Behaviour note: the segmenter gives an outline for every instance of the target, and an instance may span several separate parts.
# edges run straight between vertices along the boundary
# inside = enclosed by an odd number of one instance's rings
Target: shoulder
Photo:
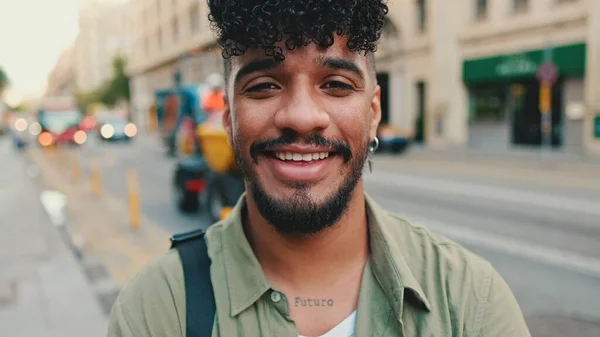
[[[111,324],[126,324],[135,334],[166,335],[178,336],[185,321],[185,295],[183,271],[178,252],[174,250],[170,250],[141,269],[125,288],[123,288],[118,297],[111,313]]]
[[[388,213],[387,218],[391,225],[393,236],[413,275],[426,295],[436,315],[443,316],[449,322],[460,322],[457,329],[464,329],[467,335],[504,336],[530,336],[518,303],[507,283],[488,261],[457,243],[441,235],[428,230],[425,226],[409,222],[398,216]]]
[[[461,271],[480,276],[489,275],[495,271],[489,262],[480,256],[474,253],[458,243],[441,234],[432,231],[422,224],[404,219],[403,217],[387,212],[387,218],[391,223],[391,227],[395,229],[391,232],[395,234],[394,241],[399,243],[411,252],[421,259],[433,259],[438,262],[440,268],[447,268],[448,277],[454,276],[453,271]],[[411,261],[414,259],[408,258],[407,261],[411,268],[416,267],[419,261]]]
[[[405,260],[411,272],[425,293],[431,304],[440,306],[449,305],[466,320],[477,320],[476,316],[483,310],[494,287],[501,279],[496,271],[488,261],[459,244],[438,233],[433,232],[423,225],[411,222],[388,212],[387,217],[390,222],[391,233],[398,250]]]

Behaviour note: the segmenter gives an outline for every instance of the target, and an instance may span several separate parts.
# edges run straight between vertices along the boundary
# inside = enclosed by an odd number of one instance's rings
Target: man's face
[[[380,92],[366,56],[349,51],[344,38],[336,37],[336,43],[325,50],[313,44],[287,53],[284,62],[278,62],[264,55],[263,50],[253,50],[231,60],[231,70],[228,82],[228,107],[224,116],[224,124],[233,147],[237,162],[244,176],[248,193],[264,218],[282,232],[313,234],[336,223],[343,214],[360,179],[368,151],[368,142],[374,138],[381,115],[379,97]]]

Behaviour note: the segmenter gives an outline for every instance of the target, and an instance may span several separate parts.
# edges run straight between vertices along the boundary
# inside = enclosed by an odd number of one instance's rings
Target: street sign
[[[540,82],[545,82],[554,84],[558,78],[558,69],[552,62],[548,61],[541,64],[538,69],[537,76]]]
[[[598,113],[595,118],[594,121],[594,134],[595,138],[600,139],[600,113]]]

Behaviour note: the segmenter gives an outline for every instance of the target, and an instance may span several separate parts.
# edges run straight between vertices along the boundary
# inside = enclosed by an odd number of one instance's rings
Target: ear
[[[382,115],[381,108],[381,89],[379,85],[377,85],[373,92],[371,103],[370,108],[371,106],[370,117],[370,130],[369,141],[373,140],[376,136],[378,127],[381,120]]]
[[[222,119],[223,126],[227,134],[228,139],[231,145],[233,141],[232,136],[232,128],[231,111],[228,97],[226,95],[225,100],[225,104]]]

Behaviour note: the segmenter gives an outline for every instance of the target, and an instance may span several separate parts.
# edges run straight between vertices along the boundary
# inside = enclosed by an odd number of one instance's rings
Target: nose
[[[310,88],[310,85],[298,85],[293,88],[289,88],[286,98],[287,101],[277,113],[275,117],[275,124],[278,129],[283,130],[292,130],[301,135],[309,134],[316,131],[320,131],[327,128],[330,123],[330,118],[319,99],[318,94],[315,90]]]

